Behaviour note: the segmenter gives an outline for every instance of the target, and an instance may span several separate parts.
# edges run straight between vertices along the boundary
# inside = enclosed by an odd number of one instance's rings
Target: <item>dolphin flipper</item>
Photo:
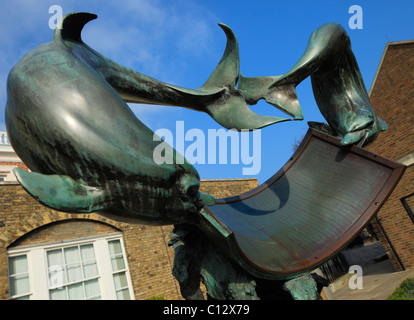
[[[18,168],[14,168],[13,171],[17,179],[27,192],[28,192],[37,200],[44,205],[53,209],[60,211],[76,213],[89,213],[104,209],[108,206],[108,202],[106,198],[103,190],[97,188],[84,185],[74,180],[68,176],[58,175],[46,175],[34,172],[28,172]]]
[[[203,193],[200,192],[200,198],[203,203],[208,206],[211,206],[215,204],[216,202],[216,200],[212,195]]]
[[[378,117],[378,120],[380,125],[380,129],[381,131],[385,131],[389,128],[386,122],[382,119]]]

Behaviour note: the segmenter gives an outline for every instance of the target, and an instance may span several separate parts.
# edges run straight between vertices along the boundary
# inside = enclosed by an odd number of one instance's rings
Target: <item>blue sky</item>
[[[315,0],[278,1],[216,0],[200,1],[184,0],[164,1],[148,0],[111,0],[107,1],[89,0],[78,1],[38,0],[9,0],[0,2],[0,127],[0,131],[5,131],[4,114],[6,99],[6,79],[11,68],[29,50],[52,39],[53,30],[49,29],[49,6],[60,5],[64,14],[75,11],[86,11],[98,14],[98,19],[88,23],[83,32],[83,40],[97,51],[122,64],[162,81],[189,88],[197,88],[201,86],[218,63],[224,50],[226,39],[224,34],[217,24],[221,22],[228,25],[235,33],[239,43],[241,71],[245,76],[279,75],[288,71],[300,57],[305,49],[310,35],[318,26],[328,22],[340,23],[350,35],[352,46],[368,90],[371,85],[387,42],[414,39],[414,2],[409,0],[382,1],[378,0],[331,1]],[[291,121],[272,125],[261,130],[261,150],[259,155],[260,171],[256,176],[261,184],[279,170],[292,154],[295,141],[300,140],[307,130],[307,121],[324,121],[315,102],[308,78],[296,88],[305,117],[305,121]],[[221,128],[206,114],[177,107],[150,106],[131,104],[131,108],[139,119],[154,131],[161,128],[170,129],[174,134],[177,121],[184,121],[185,130],[200,129],[207,134],[207,130]],[[242,168],[249,167],[240,160],[240,164],[194,164],[202,178],[243,178]],[[348,22],[352,15],[348,12],[350,5],[359,5],[363,10],[363,29],[349,29]],[[260,102],[250,108],[257,113],[285,117],[285,115],[270,105]],[[184,149],[191,143],[187,142]]]

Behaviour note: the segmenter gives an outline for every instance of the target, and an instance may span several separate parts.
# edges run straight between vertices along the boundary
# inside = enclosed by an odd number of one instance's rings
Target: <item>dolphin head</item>
[[[181,177],[177,179],[172,189],[171,196],[166,199],[165,204],[165,212],[166,216],[165,219],[175,223],[180,222],[193,222],[201,208],[205,205],[211,205],[215,204],[215,198],[210,195],[206,194],[200,192],[200,179],[197,172],[191,166],[191,172],[185,172]]]
[[[349,131],[343,137],[340,143],[342,145],[351,145],[355,144],[360,147],[364,147],[370,144],[375,141],[381,131],[384,131],[388,129],[388,125],[380,118],[373,114],[369,118],[361,117],[356,120],[352,125]]]

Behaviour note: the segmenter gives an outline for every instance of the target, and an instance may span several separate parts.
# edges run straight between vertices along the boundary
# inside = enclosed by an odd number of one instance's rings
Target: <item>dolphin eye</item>
[[[190,198],[194,199],[197,198],[197,197],[199,193],[199,186],[197,183],[196,185],[192,185],[188,187],[186,195]]]

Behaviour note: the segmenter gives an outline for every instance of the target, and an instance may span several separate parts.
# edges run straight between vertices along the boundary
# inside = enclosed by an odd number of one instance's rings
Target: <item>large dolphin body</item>
[[[239,74],[239,61],[237,41],[232,31],[226,25],[220,25],[226,34],[228,42],[221,61],[203,86],[196,90],[181,88],[166,84],[120,65],[94,51],[81,40],[81,31],[84,25],[97,16],[89,13],[72,13],[63,18],[60,29],[55,30],[53,41],[39,46],[26,54],[10,72],[7,85],[6,125],[10,141],[15,151],[32,172],[16,169],[15,174],[24,188],[43,204],[57,210],[71,212],[96,212],[116,220],[144,223],[169,224],[191,221],[204,203],[214,202],[213,198],[199,193],[199,174],[189,163],[179,164],[156,164],[152,154],[159,142],[154,141],[154,133],[136,118],[125,102],[134,102],[181,106],[208,113],[219,123],[230,129],[256,129],[287,119],[257,115],[249,109],[240,92],[235,88]]]

